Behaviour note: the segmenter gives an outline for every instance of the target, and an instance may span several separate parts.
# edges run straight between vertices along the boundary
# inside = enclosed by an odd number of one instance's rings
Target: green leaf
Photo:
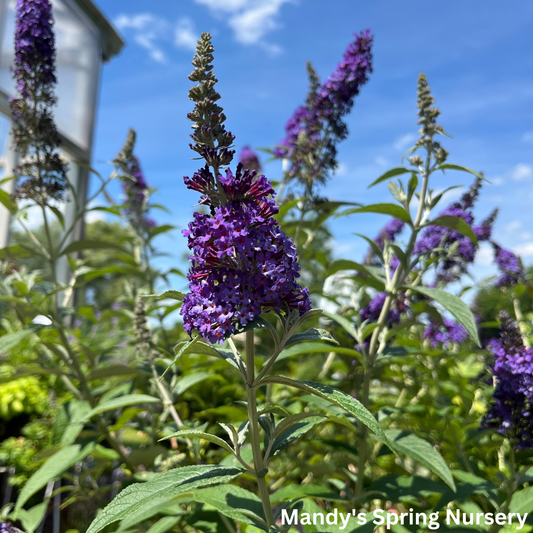
[[[52,211],[55,215],[59,222],[62,228],[65,229],[64,217],[62,212],[56,207],[52,206],[49,206]]]
[[[203,503],[213,507],[226,516],[235,520],[258,527],[266,531],[266,522],[264,517],[264,513],[261,501],[256,495],[240,487],[229,484],[225,484],[214,487],[201,489],[194,491],[193,498],[195,502]]]
[[[374,417],[359,401],[339,390],[329,386],[314,382],[294,380],[279,376],[270,376],[262,379],[261,384],[268,383],[276,383],[290,387],[294,387],[322,398],[333,404],[342,408],[359,420],[375,433],[378,438],[393,450],[394,449],[389,439],[380,426]]]
[[[12,348],[17,346],[27,335],[34,332],[36,328],[29,328],[24,330],[12,333],[9,333],[0,337],[0,355],[6,352]]]
[[[533,512],[533,485],[527,488],[514,493],[511,501],[509,511],[513,513],[518,513],[523,514]]]
[[[33,257],[39,257],[44,258],[45,256],[39,251],[35,249],[22,245],[14,244],[16,245],[10,245],[4,248],[0,249],[0,259],[23,259]]]
[[[172,299],[180,301],[182,301],[185,295],[185,294],[179,291],[175,290],[168,290],[161,294],[155,294],[143,295],[143,297],[153,297],[159,299]]]
[[[358,335],[355,327],[350,320],[342,316],[335,313],[328,312],[324,311],[323,314],[325,316],[336,322],[351,336],[355,339],[357,339]]]
[[[297,415],[293,415],[284,420],[276,429],[275,438],[270,452],[270,456],[274,456],[287,447],[301,436],[306,433],[316,425],[324,421],[326,417],[322,415],[317,415],[314,413],[300,413]],[[305,422],[301,419],[305,417]],[[277,430],[281,427],[280,431]]]
[[[148,529],[146,533],[164,533],[172,528],[177,524],[180,519],[180,516],[167,516],[160,519]]]
[[[324,341],[332,343],[337,345],[339,344],[332,336],[329,332],[323,329],[315,328],[311,328],[304,332],[295,334],[290,337],[285,346],[289,346],[296,343],[307,341]]]
[[[344,260],[336,260],[331,263],[328,268],[325,275],[328,277],[340,271],[350,270],[354,270],[358,272],[369,273],[366,266],[356,262],[349,260]]]
[[[114,410],[132,405],[136,405],[146,403],[160,403],[161,399],[142,394],[130,394],[109,400],[103,402],[92,409],[84,416],[80,422],[89,420],[94,416],[110,410]]]
[[[150,373],[145,371],[138,368],[129,367],[124,365],[112,365],[107,367],[96,369],[91,372],[89,380],[95,380],[118,376],[144,376],[151,375]]]
[[[416,286],[411,287],[411,289],[425,295],[439,303],[448,311],[463,325],[470,336],[479,347],[481,346],[474,317],[470,309],[461,299],[454,295],[440,289],[431,288]]]
[[[424,440],[414,435],[406,433],[400,430],[387,430],[385,432],[396,450],[414,459],[427,468],[441,479],[454,491],[456,490],[455,483],[451,472],[441,455],[437,452],[433,446]]]
[[[159,475],[152,480],[145,483],[136,483],[128,486],[115,497],[98,515],[89,527],[86,533],[97,533],[112,523],[127,517],[142,507],[156,499],[168,496],[177,496],[207,485],[226,483],[243,473],[243,468],[217,466],[213,465],[197,465],[173,469],[168,472]]]
[[[364,239],[374,252],[379,259],[383,260],[383,252],[376,242],[364,235],[357,233],[353,233],[354,235]]]
[[[56,479],[72,466],[89,455],[94,448],[95,443],[90,443],[82,449],[81,444],[76,444],[64,447],[49,458],[28,480],[19,494],[14,511],[15,515],[31,497],[45,486],[51,481]]]
[[[231,350],[216,348],[212,345],[200,341],[200,337],[198,336],[190,341],[179,343],[174,347],[174,353],[177,354],[172,364],[175,364],[179,357],[189,354],[197,354],[213,356],[224,360],[239,370],[239,366],[234,354]],[[242,362],[244,367],[244,362]]]
[[[361,354],[356,350],[339,346],[331,346],[330,344],[314,342],[307,342],[303,343],[299,343],[283,350],[277,360],[278,361],[301,354],[322,353],[327,353],[332,352],[344,354],[356,358],[361,359]]]
[[[62,250],[61,255],[66,255],[71,253],[78,252],[86,250],[90,250],[111,249],[120,251],[124,253],[128,253],[125,249],[120,246],[116,244],[111,242],[90,240],[80,240],[72,243]]]
[[[412,172],[412,170],[404,167],[396,167],[384,173],[367,187],[370,188],[380,183],[389,179],[403,174]]]
[[[20,509],[18,513],[18,519],[21,523],[26,533],[33,533],[37,528],[43,519],[49,504],[49,500],[46,500],[41,503],[35,506],[28,510]]]
[[[67,406],[68,412],[69,423],[62,434],[60,439],[60,443],[63,447],[74,443],[80,433],[83,429],[85,424],[82,420],[83,420],[85,416],[90,410],[89,402],[76,400],[71,400]]]
[[[223,380],[222,376],[208,372],[196,372],[198,373],[189,374],[184,376],[179,379],[175,388],[174,387],[174,392],[178,395],[180,395],[194,385],[203,381],[207,379],[212,379]]]
[[[6,209],[13,215],[17,212],[17,203],[11,200],[11,197],[9,193],[2,189],[0,189],[0,203],[3,204]]]
[[[471,174],[483,180],[488,182],[489,181],[485,179],[481,173],[467,167],[462,166],[454,164],[450,164],[447,163],[439,165],[436,169],[437,170],[445,170],[447,169],[452,170],[456,170],[466,172]]]
[[[202,439],[217,445],[221,447],[227,451],[233,454],[234,452],[227,442],[219,437],[202,431],[194,430],[181,430],[177,432],[163,438],[159,441],[167,440],[173,438],[195,438]]]
[[[401,206],[397,204],[387,203],[382,203],[378,204],[374,204],[346,210],[336,215],[336,218],[361,213],[373,213],[389,215],[408,224],[412,223],[410,214]]]
[[[271,494],[270,498],[271,504],[276,504],[285,501],[305,497],[311,497],[316,499],[320,499],[332,501],[345,501],[339,494],[319,485],[289,485],[278,490]]]
[[[450,229],[458,232],[469,238],[474,244],[478,243],[477,239],[471,227],[460,217],[449,215],[443,215],[432,221],[427,222],[425,226],[438,226]]]

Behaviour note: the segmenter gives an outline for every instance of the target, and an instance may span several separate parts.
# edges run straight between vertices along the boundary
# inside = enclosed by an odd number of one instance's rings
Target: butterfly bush
[[[55,73],[55,39],[52,26],[52,8],[49,0],[18,0],[16,6],[15,41],[15,56],[13,72],[16,82],[18,97],[11,99],[10,104],[13,120],[13,136],[15,149],[23,155],[22,163],[16,167],[14,172],[17,179],[17,184],[14,195],[14,199],[30,199],[44,206],[51,200],[61,200],[67,187],[66,168],[57,150],[60,142],[51,109],[56,103],[54,88],[57,81]]]
[[[499,315],[501,322],[500,338],[491,340],[488,347],[494,356],[493,371],[496,383],[493,398],[493,404],[484,419],[484,426],[496,428],[499,433],[509,438],[521,449],[533,447],[533,350],[525,346],[516,324],[504,310]]]
[[[444,317],[442,323],[432,319],[424,331],[424,338],[427,339],[432,347],[438,347],[439,345],[450,346],[454,344],[460,344],[466,342],[468,339],[468,334],[464,327],[460,324],[452,321]]]
[[[466,273],[469,265],[473,263],[479,246],[466,236],[454,230],[439,226],[429,226],[424,231],[415,246],[415,253],[419,254],[430,253],[441,248],[448,252],[445,258],[440,262],[437,270],[435,284],[439,282],[452,282],[457,280]],[[474,225],[473,207],[478,196],[482,183],[481,179],[477,178],[470,188],[461,198],[458,202],[454,202],[441,212],[438,216],[454,216],[463,219],[473,230],[478,242],[486,241],[490,239],[497,210],[494,210],[480,225]]]
[[[148,216],[148,212],[149,208],[148,203],[150,193],[150,189],[143,173],[138,159],[133,152],[136,140],[136,132],[132,129],[130,129],[125,143],[121,151],[113,161],[120,173],[119,177],[122,185],[122,191],[125,197],[125,214],[128,221],[134,228],[145,231],[156,226],[156,222]]]
[[[279,211],[273,199],[275,193],[268,179],[254,170],[244,169],[241,162],[234,173],[229,169],[219,174],[220,165],[230,163],[234,153],[230,148],[233,135],[225,130],[222,109],[213,103],[220,98],[214,89],[215,79],[211,69],[213,47],[208,34],[202,35],[193,64],[196,68],[190,79],[201,83],[191,90],[190,96],[196,103],[195,109],[188,117],[195,122],[192,149],[203,155],[207,164],[190,178],[183,178],[187,187],[202,194],[200,202],[209,212],[195,212],[192,221],[183,233],[188,239],[192,265],[188,274],[190,292],[185,296],[181,310],[185,330],[189,333],[196,329],[203,338],[213,343],[222,343],[226,337],[257,318],[265,308],[281,313],[296,310],[303,314],[312,308],[307,289],[303,289],[296,281],[300,271],[295,244],[282,232],[274,217]]]
[[[305,182],[310,192],[310,184],[315,181],[324,182],[328,172],[337,168],[336,153],[336,144],[347,137],[348,129],[342,118],[350,111],[361,88],[368,80],[369,75],[372,71],[372,51],[373,37],[368,29],[355,36],[355,40],[347,48],[340,62],[327,80],[321,85],[312,66],[308,62],[308,71],[310,82],[310,91],[305,105],[297,108],[285,126],[285,137],[274,150],[275,157],[289,159],[291,164],[288,173],[288,179],[297,178]]]
[[[3,522],[0,522],[0,533],[14,533],[17,531],[16,530],[11,524]]]
[[[494,260],[500,272],[500,276],[496,279],[495,286],[502,287],[513,285],[525,279],[525,274],[520,259],[512,252],[504,249],[493,242],[494,252]]]
[[[258,172],[262,172],[262,166],[257,153],[249,146],[244,146],[239,155],[239,160],[242,164],[244,169],[252,170],[256,170]]]

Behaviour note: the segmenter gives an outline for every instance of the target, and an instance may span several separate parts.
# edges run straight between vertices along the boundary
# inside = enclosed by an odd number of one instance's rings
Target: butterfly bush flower
[[[361,309],[360,314],[362,320],[367,320],[371,322],[377,322],[381,313],[387,294],[384,292],[377,294],[365,308]],[[407,300],[405,296],[400,293],[397,298],[392,302],[387,321],[389,325],[399,323],[402,315],[407,309]]]
[[[61,200],[67,187],[66,168],[57,150],[60,141],[51,111],[56,102],[54,87],[56,83],[55,68],[55,41],[53,29],[52,8],[49,0],[17,0],[16,9],[15,44],[15,58],[13,72],[19,97],[11,99],[10,104],[13,120],[13,137],[16,150],[23,155],[22,162],[14,171],[17,180],[17,184],[14,195],[14,199],[30,199],[44,206],[51,200]]]
[[[493,403],[483,422],[484,427],[496,428],[500,434],[508,438],[521,449],[533,447],[533,352],[531,348],[526,348],[515,323],[506,312],[502,311],[499,317],[501,321],[501,331],[500,338],[491,340],[488,347],[494,356],[493,371],[496,383],[493,398]]]
[[[244,146],[239,155],[239,160],[242,164],[244,169],[254,170],[260,173],[262,171],[262,167],[257,153],[253,149],[248,146]]]
[[[14,533],[17,531],[16,530],[11,524],[3,522],[0,521],[0,533]]]
[[[449,346],[466,342],[468,339],[468,334],[464,327],[460,324],[447,319],[448,318],[443,318],[442,324],[432,319],[424,332],[424,338],[429,340],[429,342],[432,347],[436,347],[440,345]]]
[[[500,275],[494,284],[499,287],[514,285],[525,279],[525,274],[520,259],[512,252],[504,249],[493,243],[494,249],[494,260],[500,272]]]
[[[435,282],[450,282],[458,280],[461,275],[466,273],[469,264],[473,263],[479,245],[473,243],[470,239],[459,232],[438,226],[430,226],[424,230],[415,246],[415,254],[432,253],[436,249],[445,250],[447,254],[439,264]],[[449,215],[461,218],[472,228],[478,242],[490,240],[492,227],[497,214],[497,210],[493,211],[480,225],[474,225],[474,217],[472,209],[478,196],[482,181],[478,177],[471,187],[461,198],[458,202],[454,202],[439,214],[439,216]]]
[[[156,222],[148,216],[148,212],[149,208],[148,203],[150,192],[148,184],[141,169],[139,161],[133,152],[136,140],[136,132],[132,129],[130,129],[124,146],[113,162],[120,173],[119,177],[122,183],[122,188],[125,198],[125,215],[132,227],[145,231],[155,226]]]
[[[321,85],[313,67],[308,63],[308,73],[310,81],[310,88],[306,104],[297,108],[285,126],[285,137],[274,150],[274,155],[279,158],[287,158],[292,162],[288,173],[289,179],[297,178],[307,186],[309,194],[313,182],[323,183],[326,179],[328,172],[337,168],[336,153],[336,144],[347,137],[348,132],[347,127],[342,118],[349,113],[361,88],[368,80],[369,75],[372,71],[372,51],[373,37],[368,29],[355,37],[355,41],[350,44],[345,52],[341,61],[327,80]]]
[[[193,150],[203,155],[207,164],[190,178],[183,178],[187,187],[202,194],[200,202],[209,212],[195,212],[192,221],[183,233],[188,239],[192,265],[188,274],[190,292],[185,296],[181,310],[185,329],[189,334],[194,330],[199,331],[202,337],[212,343],[222,343],[226,337],[257,318],[265,308],[281,313],[296,310],[303,314],[311,308],[308,289],[303,289],[296,281],[300,270],[294,244],[282,231],[273,217],[279,211],[272,198],[275,193],[268,179],[254,170],[245,169],[241,162],[234,173],[229,169],[219,174],[220,165],[230,163],[233,156],[229,140],[234,138],[223,126],[225,118],[220,107],[212,103],[221,98],[214,89],[216,79],[211,71],[212,47],[209,34],[202,34],[193,63],[195,70],[189,79],[201,82],[189,93],[196,106],[189,118],[194,121]]]

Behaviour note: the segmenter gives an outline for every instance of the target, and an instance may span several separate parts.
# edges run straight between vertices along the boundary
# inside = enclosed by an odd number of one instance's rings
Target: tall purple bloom
[[[383,292],[377,294],[366,307],[362,308],[360,312],[360,316],[362,320],[367,320],[371,322],[377,322],[383,308],[387,294],[388,293]],[[398,294],[393,301],[390,308],[387,319],[388,325],[399,323],[402,315],[407,309],[407,298],[402,294]]]
[[[14,533],[17,531],[11,524],[3,522],[0,521],[0,533]]]
[[[125,143],[121,151],[113,161],[119,172],[119,178],[122,183],[122,190],[125,196],[125,214],[132,227],[139,231],[146,231],[156,225],[155,221],[148,216],[149,207],[148,203],[150,192],[148,184],[141,169],[139,161],[133,152],[136,140],[136,130],[130,129]]]
[[[456,231],[438,226],[429,226],[422,233],[415,246],[415,253],[419,254],[436,252],[446,255],[438,265],[435,283],[440,282],[451,282],[457,280],[463,274],[467,272],[468,265],[473,262],[479,246],[475,244],[467,237]],[[479,225],[474,225],[474,217],[472,209],[479,194],[482,182],[478,177],[469,190],[461,197],[460,201],[453,203],[438,215],[441,216],[449,215],[461,218],[471,226],[478,242],[489,240],[491,235],[493,223],[497,214],[496,210],[485,220]]]
[[[197,142],[193,149],[203,154],[207,164],[190,178],[183,178],[187,187],[201,193],[201,203],[209,209],[207,213],[195,212],[193,220],[183,232],[188,239],[192,265],[188,274],[190,292],[185,296],[181,310],[185,330],[190,334],[197,329],[202,337],[212,343],[222,343],[227,336],[259,317],[263,310],[270,309],[282,314],[296,309],[301,315],[311,308],[308,292],[296,282],[300,270],[294,244],[282,231],[273,216],[279,211],[272,198],[275,193],[268,179],[254,170],[243,169],[241,162],[234,173],[227,168],[225,175],[218,173],[221,161],[229,158],[229,147],[225,145],[228,135],[225,130],[217,130],[223,142],[219,143],[216,137],[204,137],[205,145]],[[210,107],[199,95],[210,90],[215,94],[211,64],[213,48],[208,34],[202,34],[193,64],[197,67],[189,79],[201,81],[199,86],[189,94],[196,103],[195,111],[188,115],[196,120],[195,138],[209,114],[223,116],[220,106]],[[209,78],[195,71],[199,68],[209,73]],[[213,117],[212,122],[216,124],[221,121]]]
[[[17,185],[14,195],[16,199],[31,199],[42,205],[51,200],[61,199],[67,186],[66,168],[57,151],[60,142],[51,109],[56,103],[54,88],[56,83],[55,68],[55,42],[52,24],[52,8],[49,0],[17,0],[16,9],[15,48],[15,61],[13,71],[19,96],[11,100],[10,104],[13,120],[13,135],[15,147],[25,158],[24,162],[16,168]]]
[[[502,311],[499,316],[501,321],[501,334],[499,339],[492,340],[489,344],[489,349],[494,355],[493,371],[496,382],[492,405],[483,422],[483,426],[496,428],[499,433],[509,438],[517,446],[522,449],[533,447],[533,350],[525,347],[515,322],[506,312]]]
[[[500,272],[500,275],[495,284],[499,287],[513,285],[525,279],[525,273],[520,259],[512,252],[504,249],[493,242],[494,250],[494,258],[497,266]]]
[[[239,155],[239,162],[243,164],[243,169],[254,170],[258,172],[262,172],[262,167],[258,155],[252,148],[248,146],[244,146]]]
[[[287,179],[297,179],[306,185],[308,195],[312,195],[312,186],[314,182],[322,183],[327,179],[328,173],[337,167],[336,154],[336,144],[347,137],[348,132],[347,127],[342,118],[350,111],[362,85],[366,83],[372,70],[372,52],[373,37],[368,29],[356,36],[355,41],[350,44],[331,76],[321,85],[314,69],[308,63],[308,70],[310,81],[310,91],[305,105],[298,107],[285,126],[286,136],[274,150],[274,155],[279,158],[288,158],[291,163]]]

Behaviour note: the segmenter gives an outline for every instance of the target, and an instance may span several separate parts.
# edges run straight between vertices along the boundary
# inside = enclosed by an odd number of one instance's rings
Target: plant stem
[[[260,446],[258,415],[256,399],[256,390],[253,386],[255,377],[254,356],[254,330],[246,331],[246,354],[247,376],[247,382],[245,383],[247,391],[248,412],[250,427],[250,436],[252,448],[254,468],[257,475],[257,481],[260,495],[268,527],[269,529],[274,523],[274,519],[269,496],[269,490],[266,481],[264,471],[266,469],[263,462],[263,458]]]

